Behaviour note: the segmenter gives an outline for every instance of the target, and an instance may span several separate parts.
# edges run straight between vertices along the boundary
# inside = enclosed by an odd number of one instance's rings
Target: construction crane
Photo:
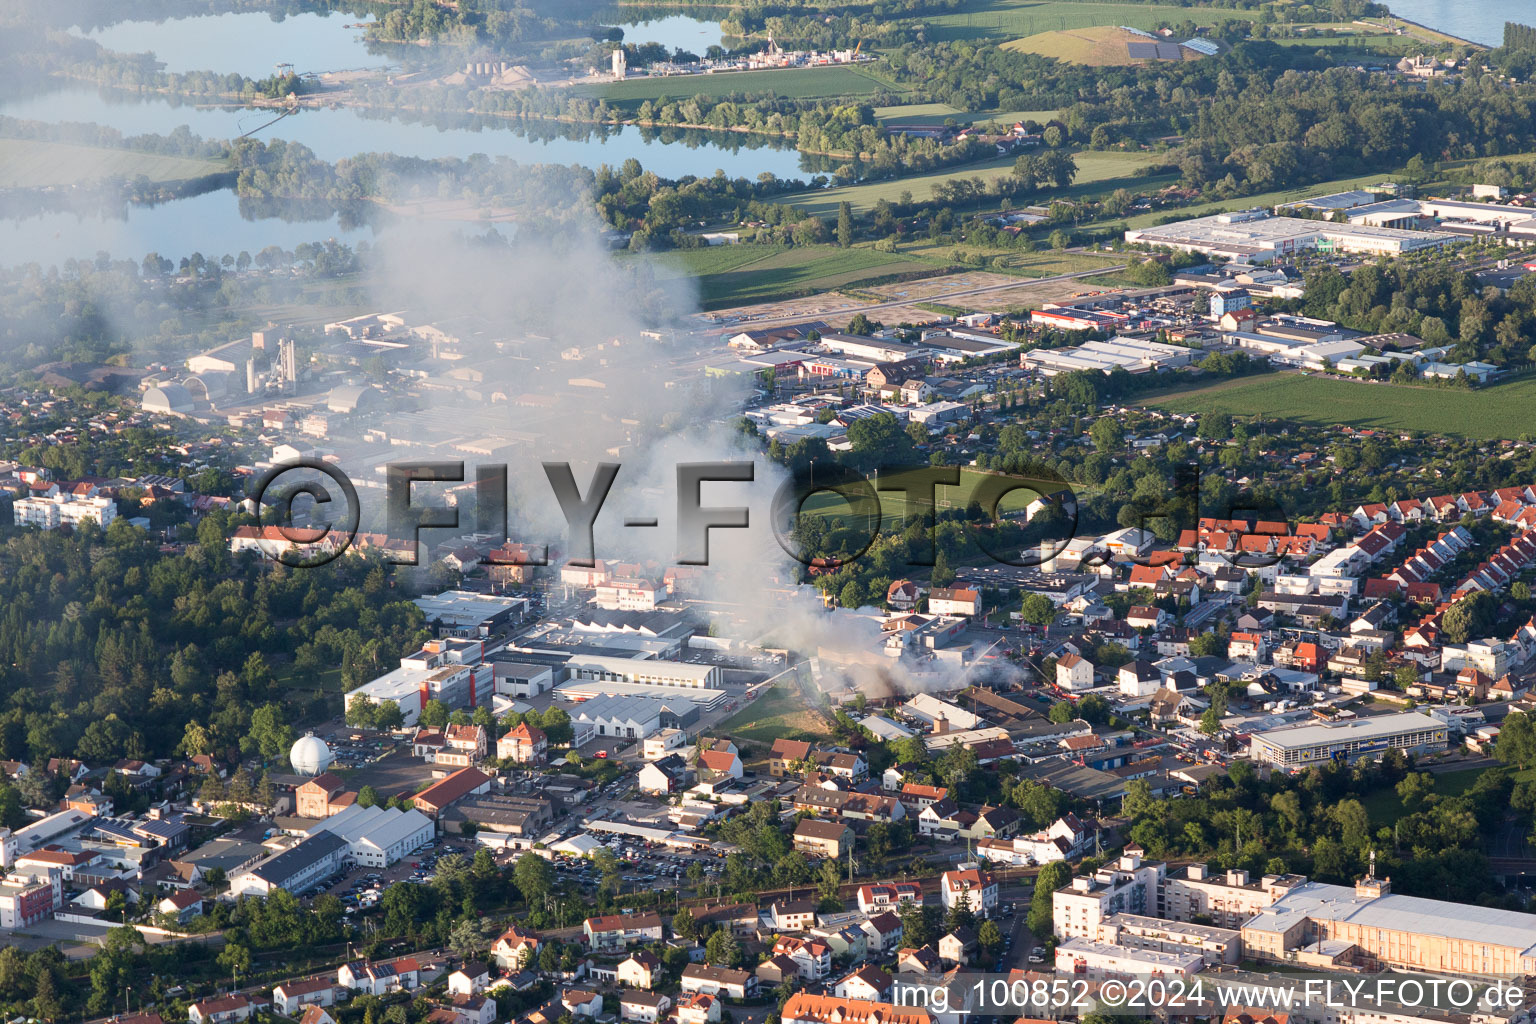
[[[853,51],[852,58],[856,59],[858,56],[862,47],[862,38],[856,46],[855,50]]]

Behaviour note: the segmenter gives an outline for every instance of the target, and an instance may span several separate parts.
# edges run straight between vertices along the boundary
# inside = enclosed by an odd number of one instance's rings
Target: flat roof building
[[[620,658],[577,654],[565,665],[571,681],[611,681],[677,688],[719,688],[722,676],[719,666],[694,664],[647,658]]]
[[[322,832],[307,837],[286,851],[277,854],[230,878],[229,893],[234,898],[244,895],[266,896],[276,889],[298,892],[341,871],[350,852],[348,843],[342,837],[329,832]]]
[[[1126,231],[1126,242],[1234,258],[1250,262],[1266,262],[1307,249],[1387,255],[1397,255],[1419,249],[1444,245],[1456,240],[1456,236],[1447,232],[1405,230],[1361,224],[1343,224],[1271,215],[1262,209],[1209,216],[1150,228]]]
[[[1352,887],[1311,882],[1298,887],[1242,927],[1244,955],[1257,960],[1284,961],[1298,948],[1330,943],[1355,945],[1386,967],[1451,975],[1488,976],[1520,976],[1536,972],[1536,915],[1487,907],[1392,894],[1389,880],[1366,877]]]
[[[1353,761],[1361,757],[1382,754],[1389,749],[1397,749],[1410,754],[1420,754],[1444,748],[1448,740],[1448,729],[1444,722],[1416,711],[1333,723],[1282,728],[1254,734],[1251,739],[1251,755],[1254,759],[1291,769],[1324,763],[1335,759]]]

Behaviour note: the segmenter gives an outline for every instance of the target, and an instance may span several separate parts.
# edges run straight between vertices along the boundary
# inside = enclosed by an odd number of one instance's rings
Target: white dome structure
[[[334,756],[327,744],[312,733],[308,733],[294,743],[290,753],[290,761],[296,773],[305,776],[315,776],[325,772],[334,760]]]

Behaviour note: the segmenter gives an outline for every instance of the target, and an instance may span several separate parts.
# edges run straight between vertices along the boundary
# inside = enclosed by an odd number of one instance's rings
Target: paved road
[[[937,294],[848,307],[827,315],[840,318],[894,308],[911,306],[917,303],[939,303],[951,299],[1012,290],[1022,287],[1072,280],[1122,271],[1127,265],[1106,265],[1106,266],[1085,271],[1062,274],[1039,278],[1023,278],[999,284],[961,289]],[[744,329],[760,329],[782,324],[795,323],[816,318],[803,314],[780,317],[744,320],[707,326],[706,333],[716,333],[721,329],[734,326]]]

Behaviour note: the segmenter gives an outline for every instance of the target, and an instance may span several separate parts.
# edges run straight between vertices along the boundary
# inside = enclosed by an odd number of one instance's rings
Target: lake
[[[810,178],[790,140],[753,135],[676,130],[643,130],[635,126],[591,127],[468,115],[454,119],[458,127],[447,128],[396,118],[371,117],[355,108],[304,109],[257,133],[263,139],[281,138],[304,144],[324,160],[333,161],[360,153],[382,151],[423,158],[467,157],[476,153],[510,158],[520,162],[618,166],[631,156],[662,177],[707,176],[721,168],[728,176],[753,178],[766,170],[782,178]],[[112,126],[125,134],[168,134],[184,124],[194,135],[219,139],[234,138],[274,120],[270,109],[202,107],[82,87],[71,87],[56,92],[0,100],[0,115],[46,122],[86,122]]]
[[[1384,0],[1388,8],[1397,16],[1458,37],[1493,47],[1502,46],[1504,25],[1507,20],[1523,20],[1529,23],[1532,19],[1529,14],[1520,14],[1513,4],[1496,3],[1492,0]]]
[[[670,51],[682,49],[702,57],[711,45],[722,45],[723,38],[719,21],[711,22],[684,16],[671,16],[630,24],[619,24],[624,32],[624,42],[635,45],[651,42],[660,43]]]
[[[241,214],[242,205],[232,190],[221,190],[155,205],[128,205],[124,211],[48,212],[33,217],[0,219],[0,262],[10,265],[34,261],[45,266],[60,264],[69,257],[88,258],[103,250],[115,258],[139,259],[151,250],[175,261],[196,251],[213,258],[246,250],[253,254],[274,243],[289,251],[302,242],[319,242],[331,237],[349,244],[374,237],[374,228],[367,224],[344,223],[339,213],[312,220],[248,219]]]
[[[370,117],[349,108],[304,110],[257,134],[260,138],[283,138],[303,143],[328,162],[368,151],[386,151],[426,158],[482,153],[526,162],[618,166],[630,156],[661,176],[710,175],[719,167],[729,175],[753,178],[765,170],[786,178],[810,178],[799,153],[785,140],[726,133],[643,129],[632,126],[599,128],[465,116],[464,127],[442,129],[426,124]],[[86,258],[103,249],[115,258],[139,258],[152,250],[174,260],[198,250],[206,255],[258,250],[274,243],[288,250],[300,243],[333,237],[350,244],[375,236],[374,226],[344,222],[337,215],[291,222],[273,218],[249,219],[232,191],[224,190],[190,198],[106,213],[49,212],[23,219],[0,219],[0,264],[35,261],[54,265],[69,257]],[[272,121],[273,111],[195,106],[76,87],[51,93],[0,101],[0,114],[48,122],[87,122],[113,126],[127,135],[169,133],[182,124],[204,138],[230,138]]]
[[[127,53],[153,52],[168,72],[212,71],[238,73],[258,80],[274,73],[279,63],[291,64],[298,74],[382,67],[392,62],[388,57],[367,53],[361,29],[349,27],[360,23],[359,15],[309,13],[286,16],[257,12],[182,17],[160,21],[124,21],[94,31],[74,31],[112,51]]]

